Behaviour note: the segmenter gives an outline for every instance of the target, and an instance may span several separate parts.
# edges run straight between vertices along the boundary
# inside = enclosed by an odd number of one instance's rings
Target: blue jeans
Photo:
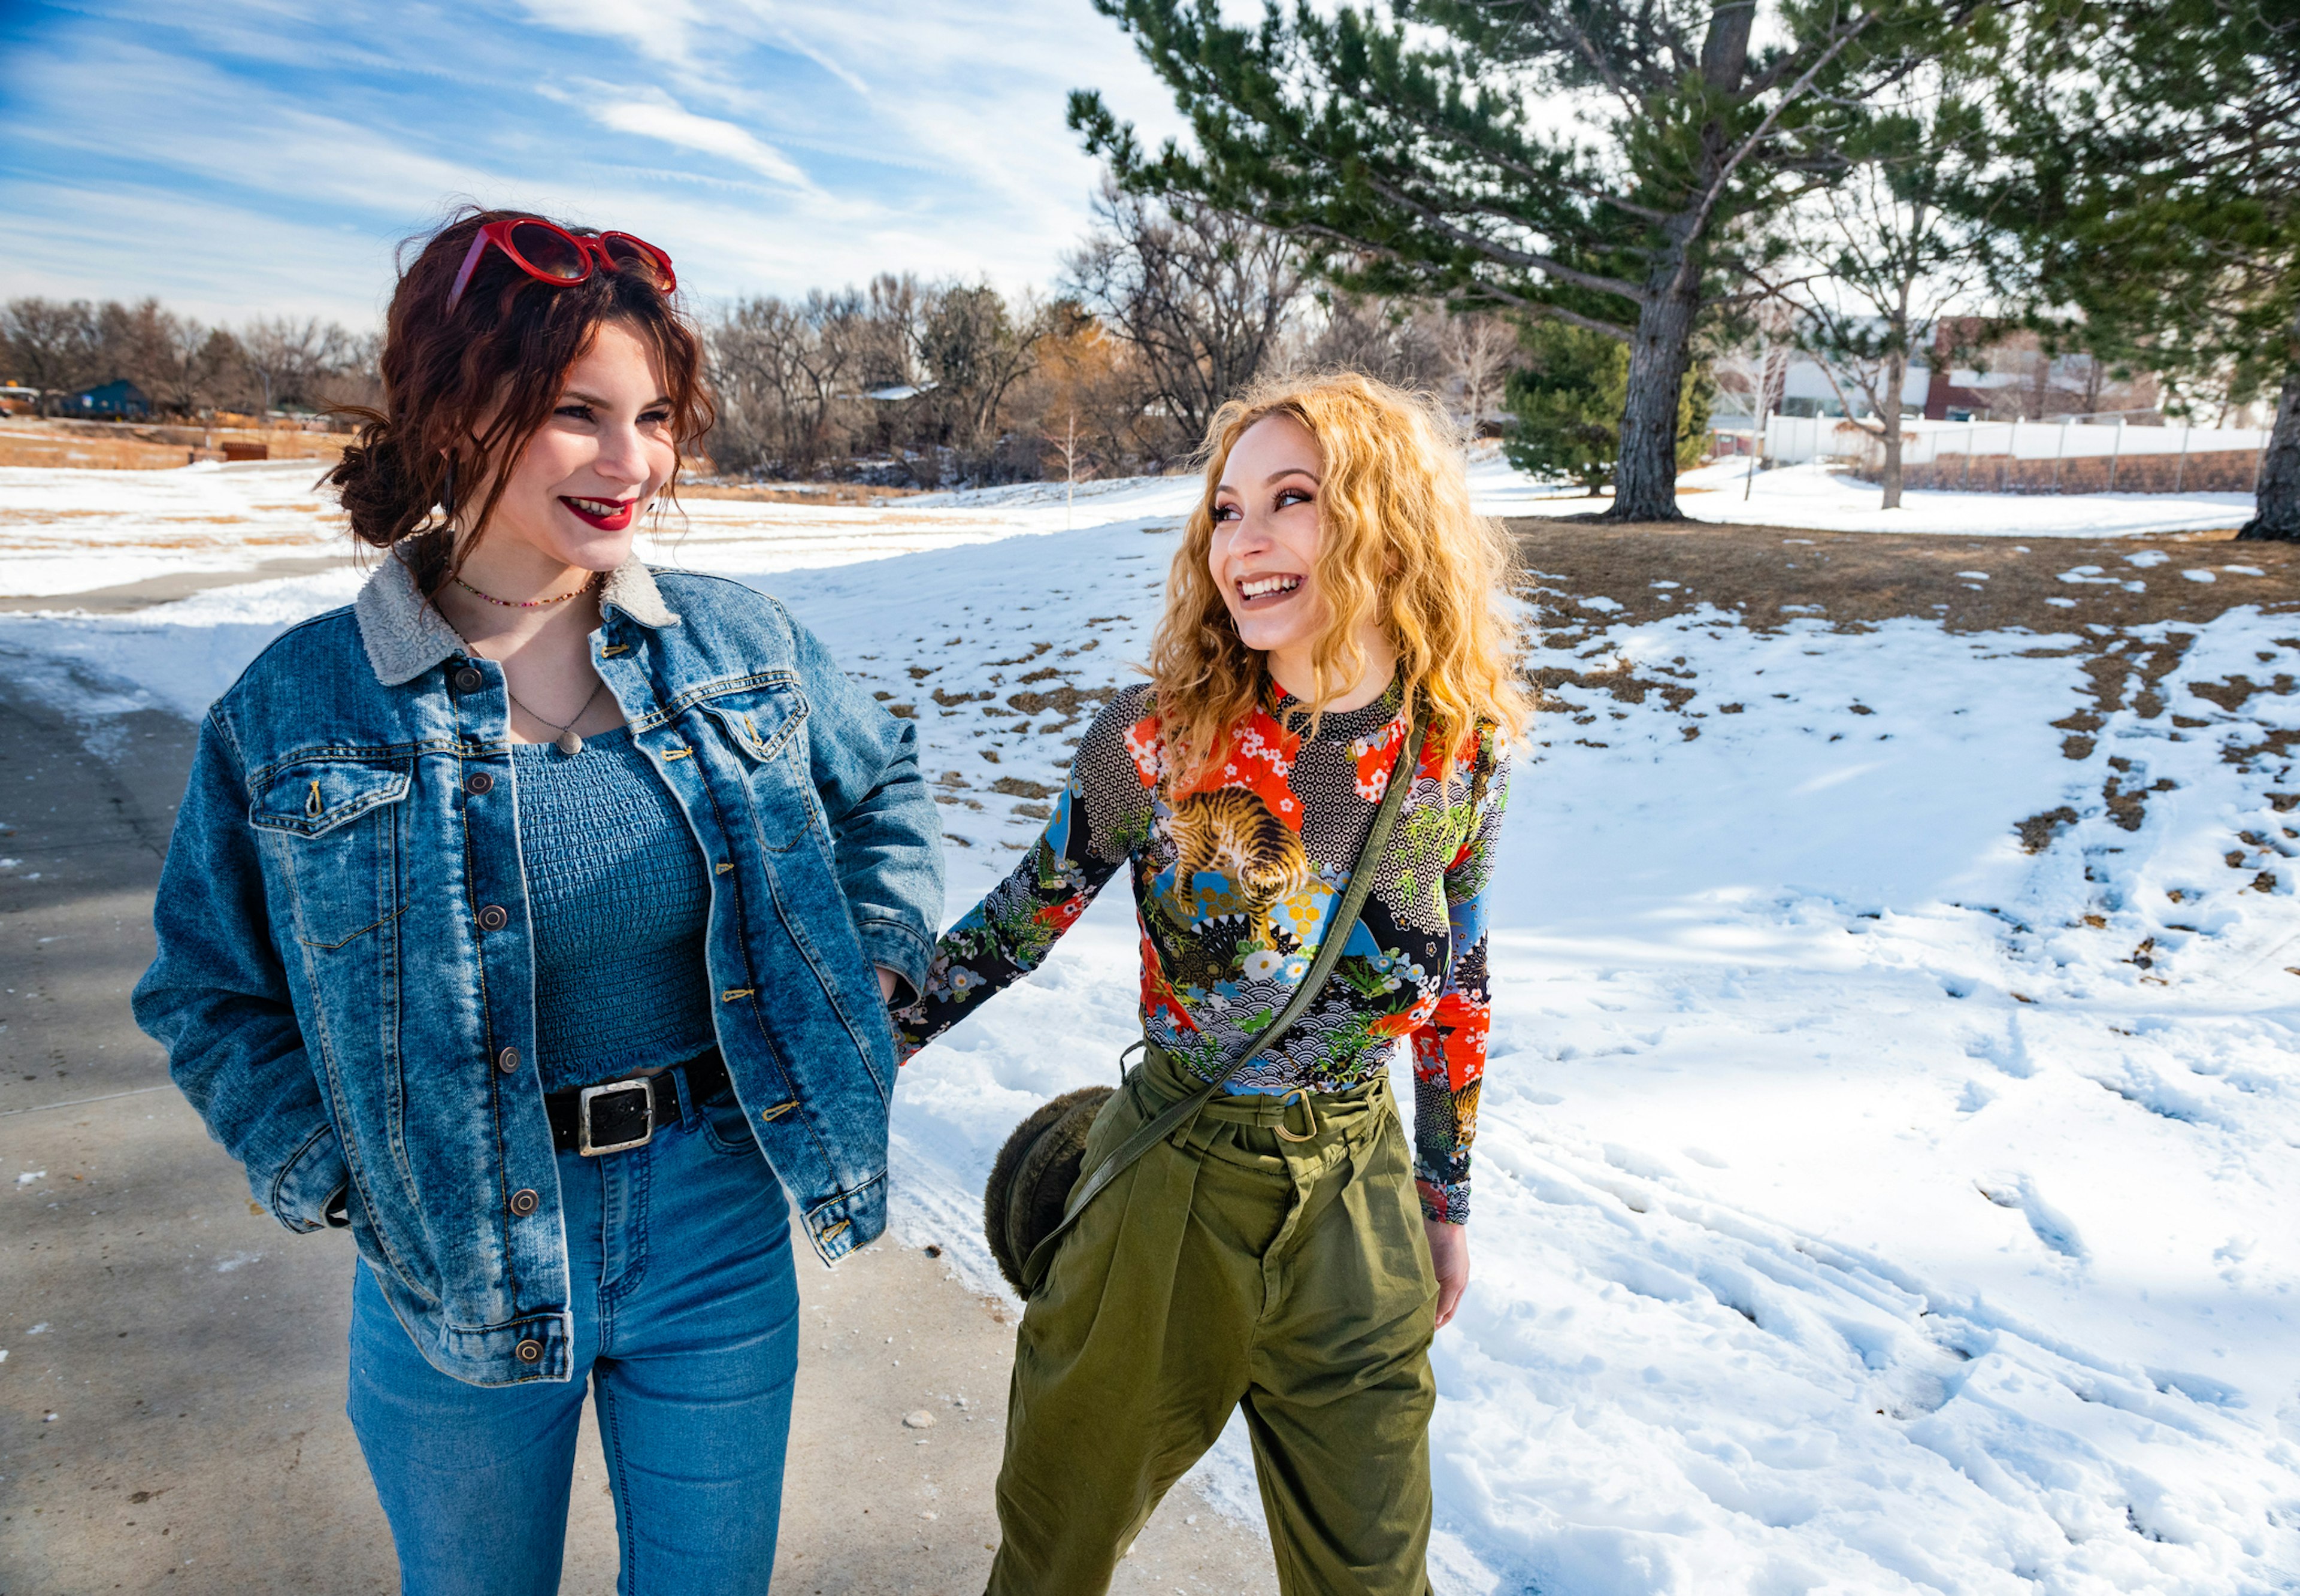
[[[572,1286],[574,1374],[570,1381],[482,1389],[439,1372],[425,1360],[362,1264],[355,1274],[348,1410],[393,1533],[406,1596],[554,1596],[558,1590],[584,1381],[592,1384],[621,1548],[620,1596],[767,1592],[774,1561],[797,1347],[797,1298],[784,1194],[729,1094],[659,1131],[647,1146],[595,1158],[563,1152],[558,1160]]]

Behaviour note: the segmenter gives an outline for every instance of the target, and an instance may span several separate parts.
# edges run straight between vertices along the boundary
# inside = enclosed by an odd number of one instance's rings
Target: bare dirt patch
[[[1538,518],[1508,520],[1527,575],[1554,581],[1528,583],[1545,631],[1663,619],[1706,604],[1738,611],[1744,625],[1766,630],[1804,617],[1854,626],[1906,617],[1936,621],[1954,633],[2024,628],[2042,633],[2071,632],[2094,624],[2117,628],[2171,620],[2203,623],[2241,605],[2300,612],[2300,544],[2233,543],[2233,530],[2109,539],[1961,537],[1662,523],[1616,525]],[[2163,561],[2136,567],[2129,558],[2147,550],[2162,553]],[[1618,610],[1586,610],[1589,598],[1611,599]]]

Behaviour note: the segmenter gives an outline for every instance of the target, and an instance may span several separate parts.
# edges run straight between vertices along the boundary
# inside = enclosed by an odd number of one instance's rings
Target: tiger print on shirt
[[[1271,911],[1278,901],[1306,888],[1313,877],[1301,839],[1254,792],[1236,786],[1190,794],[1175,807],[1167,825],[1178,852],[1171,898],[1168,899],[1183,927],[1196,924],[1197,898],[1194,886],[1202,874],[1212,873],[1234,887],[1234,895],[1246,904],[1257,941],[1271,947]]]

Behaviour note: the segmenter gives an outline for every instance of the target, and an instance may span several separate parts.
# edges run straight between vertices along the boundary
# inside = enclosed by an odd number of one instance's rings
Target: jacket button
[[[466,779],[464,785],[466,792],[474,795],[485,794],[489,792],[494,785],[494,778],[489,773],[483,771],[471,773]]]
[[[460,693],[470,694],[480,690],[484,684],[484,677],[475,668],[467,665],[455,670],[453,675],[453,686]]]
[[[505,1046],[496,1054],[496,1064],[499,1071],[506,1075],[516,1073],[520,1067],[521,1060],[519,1050],[514,1046]]]
[[[478,922],[483,930],[493,931],[503,929],[507,923],[508,917],[505,910],[498,905],[489,904],[481,908],[478,914]]]
[[[518,1342],[515,1349],[516,1355],[522,1362],[531,1364],[538,1362],[542,1358],[543,1349],[540,1341],[527,1339]]]
[[[510,1207],[514,1215],[523,1217],[533,1214],[539,1205],[538,1193],[530,1189],[522,1189],[513,1193],[510,1200]]]

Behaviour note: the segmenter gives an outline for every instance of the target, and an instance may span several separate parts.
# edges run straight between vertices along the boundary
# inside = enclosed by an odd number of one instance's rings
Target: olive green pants
[[[1096,1596],[1165,1492],[1216,1440],[1233,1409],[1244,1409],[1282,1592],[1288,1596],[1424,1596],[1431,1508],[1427,1434],[1436,1392],[1428,1359],[1437,1292],[1405,1140],[1386,1082],[1292,1105],[1254,1094],[1216,1097],[1184,1131],[1154,1147],[1095,1199],[1063,1240],[1020,1326],[997,1503],[1004,1538],[988,1580],[990,1596]],[[1154,1049],[1091,1127],[1085,1168],[1194,1084]]]

